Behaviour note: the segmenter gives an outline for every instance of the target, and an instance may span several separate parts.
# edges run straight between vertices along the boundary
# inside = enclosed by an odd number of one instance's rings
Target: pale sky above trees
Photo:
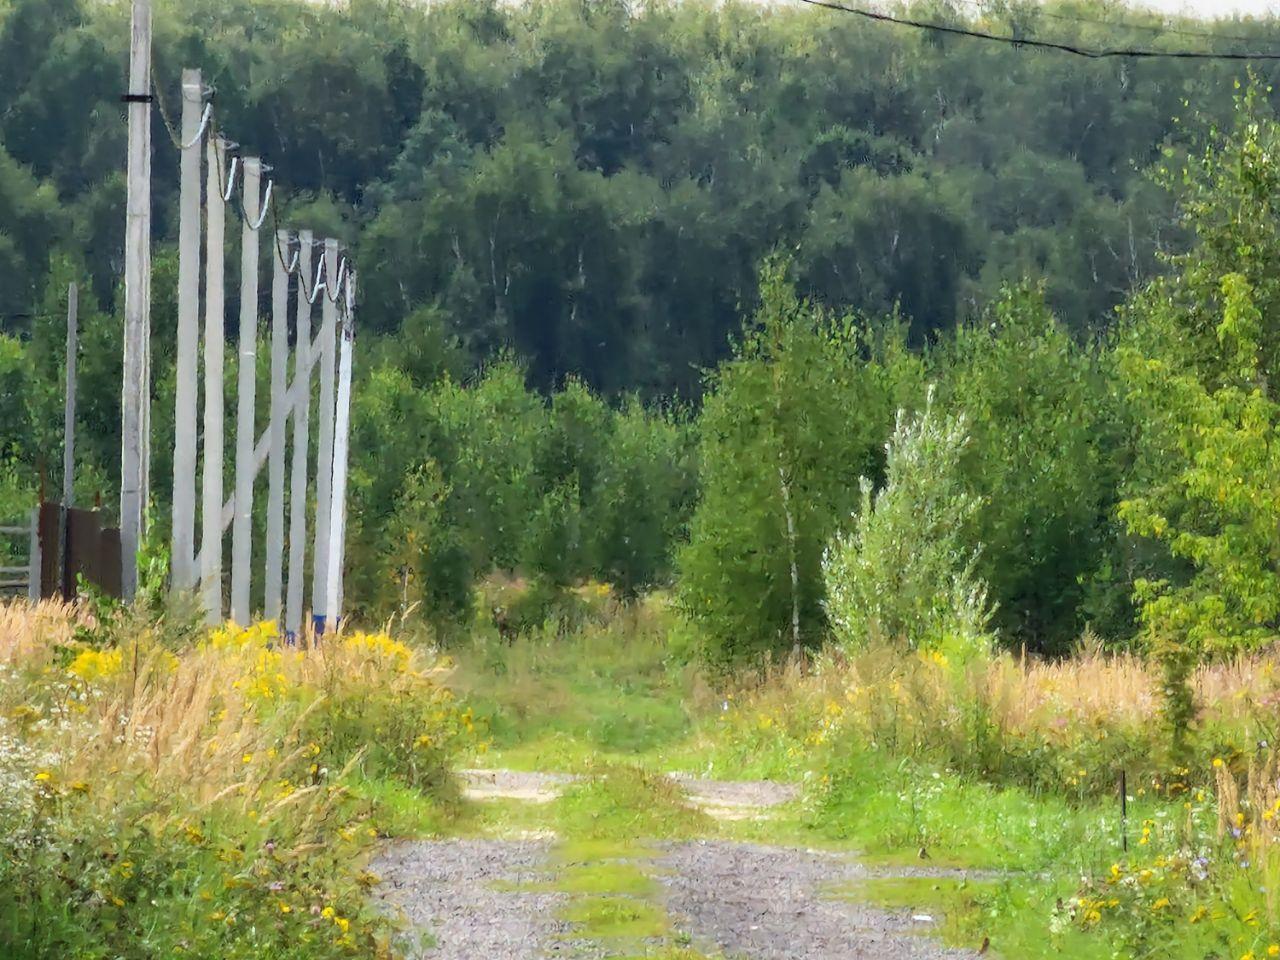
[[[1207,18],[1236,15],[1280,15],[1280,0],[1144,0],[1134,5],[1175,13],[1190,13]]]

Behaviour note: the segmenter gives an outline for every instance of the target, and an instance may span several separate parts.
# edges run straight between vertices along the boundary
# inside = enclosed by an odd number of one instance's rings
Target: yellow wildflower
[[[73,660],[68,669],[72,675],[87,683],[110,678],[120,673],[123,668],[122,650],[117,648],[105,651],[87,650],[82,652]]]
[[[372,659],[383,661],[397,672],[405,673],[410,671],[414,651],[405,645],[392,639],[384,633],[372,634],[358,632],[344,639],[343,646],[350,651],[365,655]]]

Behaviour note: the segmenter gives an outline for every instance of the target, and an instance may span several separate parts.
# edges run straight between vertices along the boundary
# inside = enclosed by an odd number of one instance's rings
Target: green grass
[[[923,932],[935,933],[950,946],[977,948],[989,934],[984,909],[998,884],[991,881],[974,883],[963,879],[910,877],[906,878],[876,878],[857,883],[843,892],[844,896],[859,902],[867,902],[895,910],[931,916],[937,925],[921,927]]]
[[[589,779],[569,786],[554,805],[555,820],[561,835],[581,838],[637,841],[701,835],[711,832],[715,827],[709,817],[686,804],[683,792],[664,776],[649,773],[635,766],[609,766],[598,769]]]
[[[406,839],[435,837],[452,828],[458,813],[456,806],[444,807],[424,793],[394,780],[353,776],[348,785],[351,797],[368,805],[371,809],[370,822],[380,835]]]
[[[1086,868],[1108,864],[1121,853],[1121,815],[1116,804],[1073,805],[1059,796],[1035,795],[1016,787],[999,787],[970,780],[925,764],[892,760],[875,752],[849,756],[833,768],[831,783],[819,794],[808,824],[821,836],[852,843],[870,860],[897,862],[924,857],[937,864],[1001,870],[1034,871],[1057,865]],[[1130,807],[1130,821],[1139,823],[1146,807]]]
[[[601,861],[644,861],[653,859],[659,856],[658,852],[636,841],[604,838],[569,837],[563,840],[557,846],[552,858],[558,863],[568,865],[588,864]]]
[[[554,891],[575,894],[594,894],[623,895],[635,897],[645,897],[653,895],[657,889],[657,884],[650,875],[633,864],[616,862],[605,862],[580,865],[566,870],[551,887]]]
[[[560,912],[560,918],[574,924],[574,929],[567,939],[614,940],[650,940],[667,936],[671,931],[670,921],[665,911],[659,906],[634,897],[614,896],[590,896],[575,899]]]
[[[459,683],[488,724],[493,748],[480,762],[494,767],[579,773],[585,777],[548,805],[487,800],[466,818],[470,828],[491,835],[557,835],[552,878],[536,886],[572,895],[565,916],[578,926],[573,937],[610,943],[612,952],[663,960],[707,960],[680,938],[659,902],[649,840],[704,836],[856,851],[869,864],[973,868],[1008,873],[1001,881],[966,884],[951,880],[874,881],[842,894],[944,918],[922,932],[974,951],[989,937],[991,956],[1094,960],[1122,955],[1110,930],[1083,930],[1054,907],[1076,895],[1082,874],[1097,876],[1121,855],[1121,823],[1114,802],[984,782],[921,759],[896,757],[851,741],[817,744],[808,738],[822,703],[792,701],[782,692],[746,706],[716,695],[670,651],[654,622],[631,621],[605,628],[592,626],[559,641],[546,637],[517,640],[512,646],[477,643],[459,654]],[[805,782],[805,798],[754,819],[716,822],[696,809],[660,772],[674,770],[727,779],[769,778]],[[1135,826],[1162,806],[1149,800],[1130,805],[1129,818]]]
[[[1052,924],[1049,919],[1056,902],[1074,892],[1074,886],[1064,879],[1052,880],[1031,877],[982,881],[917,877],[909,878],[878,878],[860,882],[840,892],[841,896],[893,910],[930,915],[937,923],[921,926],[921,933],[940,937],[947,945],[974,952],[986,943],[990,954],[1007,960],[1041,958],[1060,960],[1113,960],[1120,955],[1116,942],[1096,931],[1088,933],[1070,925]]]
[[[602,760],[634,761],[640,757],[656,757],[688,738],[694,722],[693,673],[667,646],[669,615],[652,604],[642,604],[605,626],[589,625],[565,638],[548,632],[521,637],[508,644],[482,635],[456,650],[456,685],[489,733],[491,751],[484,763],[518,769],[581,771]]]
[[[649,874],[633,864],[611,860],[601,862],[588,862],[572,865],[562,869],[554,878],[543,881],[516,883],[498,882],[495,889],[525,892],[554,892],[578,895],[615,895],[644,898],[657,892],[657,884]]]

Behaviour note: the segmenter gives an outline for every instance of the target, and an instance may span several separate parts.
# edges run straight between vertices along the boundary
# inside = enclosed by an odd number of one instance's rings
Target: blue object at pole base
[[[328,628],[328,618],[323,615],[313,615],[312,619],[314,632],[317,637],[323,636],[326,632]],[[333,625],[334,633],[338,630],[341,624],[341,618],[334,618]]]

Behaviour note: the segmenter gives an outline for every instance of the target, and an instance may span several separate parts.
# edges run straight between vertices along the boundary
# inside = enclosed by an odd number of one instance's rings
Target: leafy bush
[[[965,490],[959,464],[967,441],[966,422],[962,417],[943,417],[935,411],[932,389],[924,410],[914,418],[900,411],[897,426],[887,448],[886,482],[882,490],[873,494],[873,481],[864,475],[860,480],[862,503],[849,534],[837,536],[824,558],[823,570],[827,588],[826,607],[837,642],[848,651],[884,640],[968,657],[989,647],[988,623],[991,615],[984,583],[974,574],[979,551],[968,546],[966,535],[981,502]]]

